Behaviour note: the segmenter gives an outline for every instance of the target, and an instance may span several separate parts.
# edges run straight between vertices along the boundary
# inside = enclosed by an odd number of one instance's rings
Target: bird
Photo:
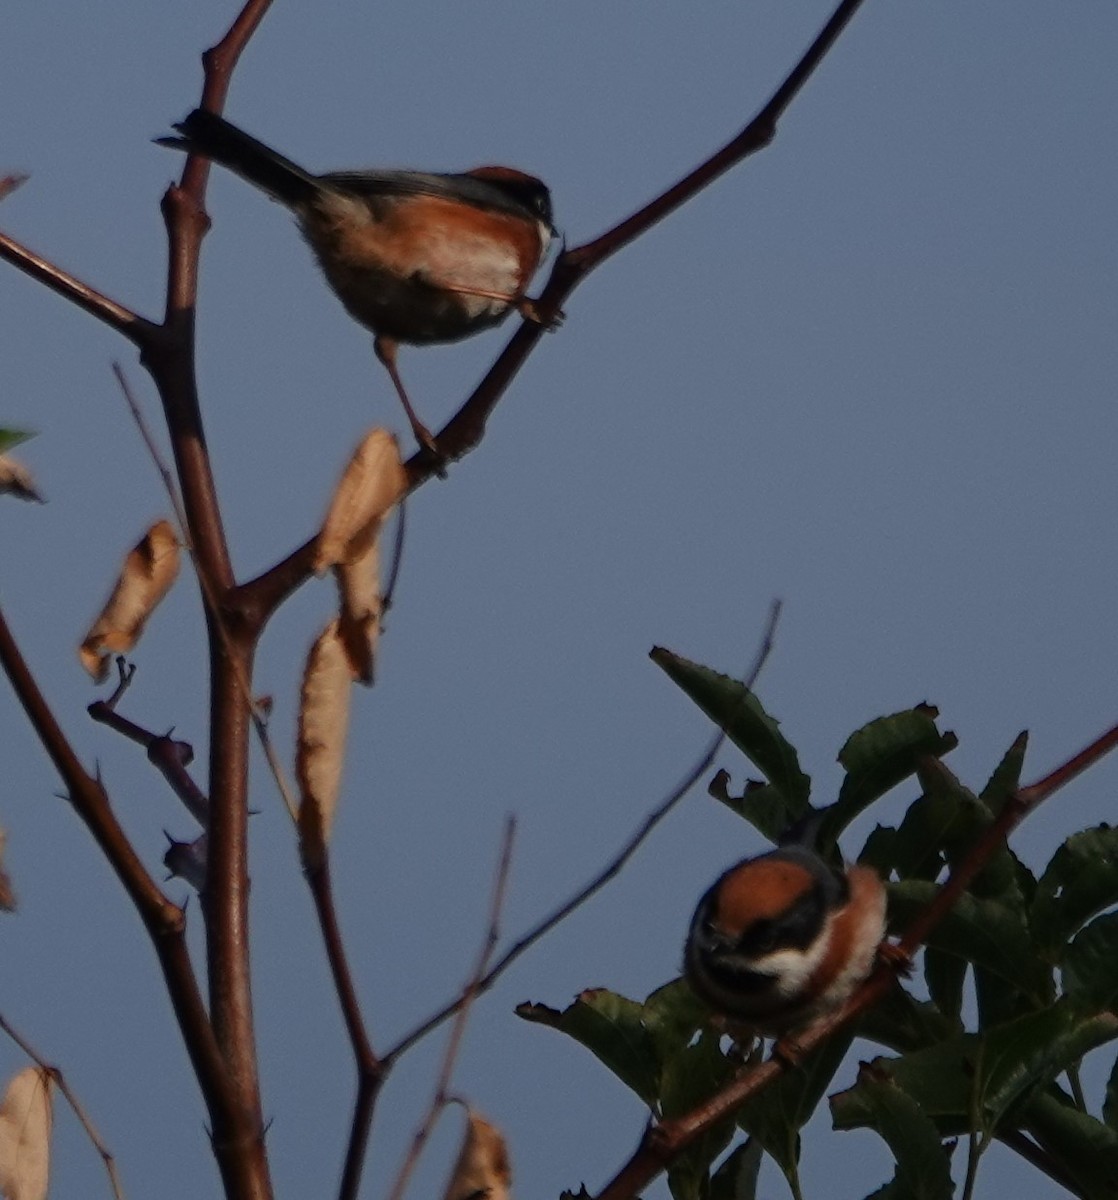
[[[874,869],[856,864],[834,869],[816,851],[804,846],[787,846],[739,862],[724,872],[700,899],[689,927],[684,949],[684,974],[694,992],[714,1012],[760,1036],[779,1037],[793,1034],[820,1016],[839,1008],[869,975],[881,950],[890,958],[897,948],[885,943],[886,891]]]
[[[557,235],[549,189],[536,177],[506,166],[481,166],[459,173],[369,169],[312,174],[215,113],[197,108],[173,127],[180,136],[156,138],[157,144],[204,156],[237,174],[292,211],[332,291],[355,320],[374,334],[374,352],[389,374],[418,442],[439,457],[435,439],[416,415],[397,369],[398,344],[452,343],[498,324],[514,309],[526,320],[553,328],[563,319],[560,312],[546,313],[525,291]]]

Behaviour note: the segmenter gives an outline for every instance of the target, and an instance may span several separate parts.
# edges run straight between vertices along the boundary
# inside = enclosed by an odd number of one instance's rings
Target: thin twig
[[[725,723],[712,738],[700,757],[683,779],[646,818],[610,862],[576,893],[518,939],[479,980],[475,989],[478,994],[487,991],[508,968],[526,951],[599,891],[619,873],[655,828],[697,783],[711,766],[726,737]],[[455,1013],[465,1001],[465,994],[460,994],[403,1037],[381,1060],[389,1065],[421,1039]],[[781,600],[773,600],[763,636],[753,662],[741,681],[748,692],[752,690],[773,647],[775,634],[782,607]]]
[[[141,348],[156,340],[161,335],[159,326],[113,300],[5,234],[0,233],[0,257],[115,330]]]
[[[279,793],[293,821],[297,820],[298,806],[282,763],[272,745],[265,720],[260,714],[252,694],[251,685],[234,650],[219,601],[217,589],[209,578],[190,540],[186,514],[171,471],[165,462],[148,427],[125,374],[118,362],[113,362],[112,369],[150,456],[162,481],[172,507],[183,542],[191,557],[214,629],[224,645],[228,660],[238,681],[254,728]],[[97,720],[105,720],[103,714],[89,713]]]
[[[388,1071],[376,1055],[365,1022],[339,926],[333,894],[329,862],[329,851],[326,847],[320,864],[306,871],[306,879],[311,892],[335,988],[357,1070],[358,1085],[338,1200],[355,1200],[360,1186],[376,1098]]]
[[[225,1064],[214,1036],[185,942],[185,917],[182,909],[166,898],[148,873],[117,820],[101,781],[87,774],[38,687],[0,610],[0,660],[17,698],[67,789],[67,799],[90,831],[140,915],[158,958],[182,1035],[214,1123],[228,1123],[236,1118],[236,1099],[231,1093]]]
[[[499,937],[499,923],[506,889],[515,832],[515,818],[509,817],[506,823],[492,897],[486,933],[474,968],[462,994],[450,1032],[432,1099],[427,1113],[413,1137],[411,1144],[388,1196],[388,1200],[402,1200],[409,1179],[428,1140],[437,1119],[448,1104],[456,1101],[449,1091],[453,1071],[473,1000],[480,994],[480,986],[486,975],[486,968]]]
[[[112,1192],[116,1200],[124,1200],[124,1195],[118,1174],[114,1157],[101,1138],[75,1094],[69,1086],[61,1070],[48,1062],[14,1029],[4,1016],[0,1014],[0,1029],[42,1070],[48,1074],[70,1106],[94,1148],[101,1158],[105,1167]]]
[[[1004,848],[1008,834],[1043,801],[1118,745],[1118,724],[1037,783],[1017,790],[922,913],[917,915],[900,940],[895,962],[882,963],[841,1009],[796,1033],[794,1043],[781,1042],[767,1060],[743,1072],[730,1084],[685,1115],[648,1129],[633,1155],[599,1193],[596,1200],[630,1200],[646,1188],[684,1150],[819,1045],[881,999],[894,984],[897,969],[924,941],[998,849]]]

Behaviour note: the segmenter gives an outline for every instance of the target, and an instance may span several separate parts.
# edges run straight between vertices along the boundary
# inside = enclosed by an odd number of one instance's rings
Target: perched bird
[[[727,870],[700,899],[685,944],[684,972],[692,988],[711,1008],[765,1036],[782,1036],[839,1007],[871,972],[885,932],[886,891],[874,870],[858,865],[835,870],[811,849],[791,845],[739,863]]]
[[[202,155],[228,168],[292,210],[330,286],[352,317],[374,333],[374,350],[390,375],[418,441],[437,454],[434,438],[416,416],[396,368],[397,345],[453,342],[500,323],[513,308],[526,319],[551,326],[562,314],[543,315],[525,293],[555,234],[549,190],[539,179],[509,167],[485,166],[454,175],[400,170],[350,171],[313,175],[217,115],[197,108],[174,127],[182,136],[156,139],[160,144]]]

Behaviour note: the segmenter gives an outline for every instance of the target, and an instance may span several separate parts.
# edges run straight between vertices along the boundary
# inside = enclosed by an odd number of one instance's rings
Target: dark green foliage
[[[922,978],[891,992],[852,1029],[833,1037],[708,1134],[672,1165],[668,1179],[675,1200],[754,1200],[762,1154],[777,1163],[797,1198],[801,1130],[840,1072],[854,1033],[884,1051],[829,1101],[835,1129],[874,1129],[897,1161],[893,1178],[872,1194],[875,1200],[946,1200],[954,1195],[952,1150],[973,1183],[984,1147],[994,1138],[1023,1151],[1069,1194],[1093,1200],[1118,1196],[1118,1061],[1114,1065],[1099,1112],[1091,1109],[1078,1087],[1078,1069],[1083,1057],[1118,1039],[1118,912],[1106,911],[1118,904],[1118,829],[1102,826],[1073,834],[1058,848],[1038,881],[1005,845],[997,850],[966,893],[933,933],[919,963]],[[810,829],[819,851],[832,856],[851,821],[902,783],[915,778],[921,792],[906,805],[892,796],[863,848],[858,861],[874,866],[889,884],[891,932],[900,931],[931,902],[949,869],[962,862],[1019,786],[1028,736],[1020,734],[979,793],[969,790],[940,759],[957,745],[955,737],[936,728],[937,710],[925,704],[870,722],[849,737],[837,757],[847,773],[834,803],[814,809],[796,750],[755,696],[733,679],[658,649],[651,657],[726,734],[761,775],[733,795],[728,773],[718,772],[710,792],[772,841]],[[518,1014],[564,1032],[591,1050],[657,1118],[672,1118],[693,1109],[724,1086],[756,1049],[734,1044],[724,1025],[676,979],[639,1003],[601,989],[584,992],[564,1011],[524,1004]]]

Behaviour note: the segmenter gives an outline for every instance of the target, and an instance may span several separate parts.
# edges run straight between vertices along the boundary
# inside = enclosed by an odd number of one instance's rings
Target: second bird
[[[539,179],[509,167],[487,166],[452,175],[399,170],[350,171],[313,175],[216,114],[197,109],[175,128],[182,137],[158,139],[161,144],[203,155],[231,170],[292,210],[330,285],[351,316],[374,334],[374,350],[388,371],[418,441],[437,455],[435,440],[414,412],[396,368],[397,343],[425,344],[456,341],[500,323],[513,308],[528,320],[544,321],[525,290],[545,256],[554,233],[550,193]]]

